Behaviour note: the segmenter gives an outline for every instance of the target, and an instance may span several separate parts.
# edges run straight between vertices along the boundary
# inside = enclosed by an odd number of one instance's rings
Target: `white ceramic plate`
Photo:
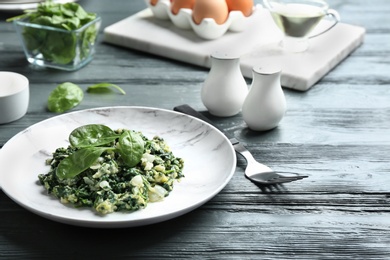
[[[0,11],[17,11],[31,9],[35,9],[40,2],[44,2],[46,0],[0,0]],[[78,0],[53,0],[53,2],[58,3],[76,2]]]
[[[17,203],[29,210],[39,215],[52,220],[73,225],[107,228],[112,227],[128,227],[144,225],[160,222],[182,215],[204,204],[222,190],[234,174],[236,165],[236,156],[233,148],[228,139],[216,128],[196,118],[172,111],[145,107],[106,107],[79,111],[61,115],[43,121],[34,125],[19,133],[8,141],[0,150],[0,184],[4,192]],[[56,199],[48,195],[43,187],[38,182],[38,174],[48,172],[49,166],[45,166],[45,160],[50,157],[56,148],[69,146],[68,135],[75,128],[79,126],[94,123],[105,124],[113,129],[124,128],[140,131],[149,138],[157,135],[164,138],[171,148],[175,156],[185,159],[184,172],[185,178],[175,183],[173,191],[162,201],[154,203],[149,203],[145,209],[130,213],[112,213],[105,216],[99,216],[89,208],[78,209],[62,204]]]

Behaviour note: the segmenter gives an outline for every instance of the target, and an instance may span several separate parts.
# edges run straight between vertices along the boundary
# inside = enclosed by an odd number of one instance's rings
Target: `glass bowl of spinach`
[[[13,22],[22,44],[28,62],[35,65],[70,71],[77,70],[89,63],[93,59],[98,34],[101,23],[101,19],[97,14],[86,12],[78,3],[66,3],[64,4],[48,1],[39,4],[36,10],[29,10],[24,14],[7,20]]]

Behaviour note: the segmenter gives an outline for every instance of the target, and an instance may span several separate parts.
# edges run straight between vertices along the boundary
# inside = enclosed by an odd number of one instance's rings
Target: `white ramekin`
[[[29,80],[24,76],[20,74],[13,72],[4,71],[0,71],[0,124],[8,123],[19,119],[25,115],[27,111],[29,103]]]

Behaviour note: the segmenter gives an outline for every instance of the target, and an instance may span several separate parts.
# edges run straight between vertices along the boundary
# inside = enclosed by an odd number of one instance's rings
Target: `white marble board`
[[[213,40],[205,40],[196,35],[192,30],[186,30],[178,28],[169,20],[155,19],[149,7],[127,18],[105,28],[104,33],[104,41],[108,43],[138,50],[168,58],[204,67],[210,68],[210,54],[215,51],[221,51],[232,52],[240,56],[241,68],[244,77],[252,78],[252,69],[255,65],[271,63],[279,63],[282,68],[282,85],[287,88],[306,91],[344,59],[354,50],[364,42],[365,29],[361,27],[342,23],[337,24],[333,29],[318,37],[310,39],[310,48],[305,53],[288,53],[282,50],[278,44],[282,37],[280,32],[276,27],[268,11],[259,7],[248,26],[243,32],[228,32],[220,38]],[[318,26],[318,30],[330,23],[325,20]]]

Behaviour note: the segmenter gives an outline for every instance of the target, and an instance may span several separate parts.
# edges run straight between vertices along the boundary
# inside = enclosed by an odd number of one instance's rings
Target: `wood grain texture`
[[[104,106],[121,105],[149,106],[170,109],[177,105],[187,103],[211,118],[214,123],[244,143],[257,159],[277,170],[297,172],[311,176],[304,180],[274,187],[259,187],[244,178],[245,160],[239,155],[236,173],[226,187],[205,205],[181,217],[154,225],[125,229],[93,229],[68,226],[44,219],[20,207],[0,190],[0,259],[89,258],[137,258],[160,259],[168,258],[227,259],[389,259],[390,255],[390,64],[390,6],[386,0],[363,1],[329,0],[330,5],[339,11],[344,22],[365,27],[367,31],[364,44],[308,91],[304,93],[285,89],[288,110],[279,127],[271,131],[261,133],[248,130],[240,115],[229,118],[218,118],[209,115],[200,101],[200,88],[209,71],[202,68],[99,42],[95,58],[87,67],[75,72],[36,69],[27,64],[12,25],[3,21],[12,13],[0,12],[0,71],[14,71],[26,75],[30,81],[31,99],[27,115],[18,121],[0,126],[0,146],[4,145],[11,137],[27,127],[55,115],[45,110],[48,93],[58,84],[68,80],[85,88],[94,83],[106,81],[120,85],[128,94],[124,96],[114,93],[107,95],[86,94],[84,100],[75,110]],[[100,13],[103,18],[103,28],[142,9],[146,6],[142,0],[115,0],[115,4],[100,0],[91,1],[81,0],[81,4],[88,10]]]

